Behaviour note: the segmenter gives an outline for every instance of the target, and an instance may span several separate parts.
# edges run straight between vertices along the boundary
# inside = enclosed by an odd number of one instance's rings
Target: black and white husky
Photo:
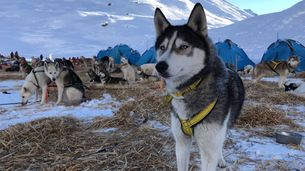
[[[76,105],[82,102],[84,98],[85,88],[85,87],[78,75],[71,69],[65,67],[61,65],[57,62],[48,62],[50,63],[45,62],[44,68],[45,74],[52,80],[50,81],[55,81],[58,91],[58,96],[56,104],[58,104],[62,101],[67,105]]]
[[[197,3],[194,8],[186,25],[172,26],[165,17],[159,8],[156,9],[154,19],[157,37],[155,45],[157,52],[157,63],[156,68],[159,74],[165,81],[168,94],[167,99],[171,106],[171,127],[176,143],[176,150],[177,166],[179,171],[187,171],[189,166],[190,150],[192,139],[196,140],[200,150],[201,160],[201,169],[204,171],[215,171],[217,166],[225,167],[225,161],[222,154],[223,146],[228,126],[239,116],[244,100],[244,88],[241,80],[237,73],[226,68],[220,58],[216,56],[213,45],[208,36],[208,28],[205,13],[201,5]]]

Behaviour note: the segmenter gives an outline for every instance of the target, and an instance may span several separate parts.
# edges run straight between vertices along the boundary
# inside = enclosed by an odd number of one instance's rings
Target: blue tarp
[[[129,62],[130,64],[139,66],[146,63],[155,63],[156,61],[156,53],[154,47],[151,48],[145,51],[142,56],[138,51],[137,51],[124,44],[119,44],[121,45],[117,45],[113,48],[109,47],[109,48],[105,50],[101,50],[97,55],[97,58],[100,59],[106,56],[112,57],[115,61],[116,64],[119,64],[121,59],[121,57],[125,57]]]
[[[262,61],[273,61],[271,60],[280,61],[287,61],[287,60],[290,56],[294,55],[298,56],[300,62],[297,68],[296,67],[296,71],[305,71],[305,63],[304,58],[305,60],[305,47],[297,41],[290,39],[279,40],[281,39],[278,40],[270,45],[267,50],[264,54],[262,58]]]
[[[152,47],[144,52],[139,60],[138,62],[137,60],[137,65],[140,66],[147,63],[154,63],[158,62],[156,60],[156,54],[155,47]]]
[[[250,65],[255,66],[255,63],[251,60],[249,58],[243,49],[242,49],[236,44],[230,40],[228,39],[227,39],[223,42],[219,42],[215,44],[217,54],[228,66],[232,65],[235,66],[237,62],[237,70],[243,70],[246,65]]]

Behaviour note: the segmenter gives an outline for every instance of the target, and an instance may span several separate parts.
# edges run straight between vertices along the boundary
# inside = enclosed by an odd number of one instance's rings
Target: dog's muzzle
[[[168,65],[165,61],[160,61],[162,62],[157,63],[155,67],[158,72],[162,75],[164,75],[166,72],[169,66]]]

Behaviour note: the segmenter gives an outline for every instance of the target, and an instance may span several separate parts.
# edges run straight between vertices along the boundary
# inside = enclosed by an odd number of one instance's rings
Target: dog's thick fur
[[[102,62],[105,66],[107,70],[108,73],[111,73],[115,71],[116,70],[116,66],[113,58],[111,57],[106,56],[102,58],[101,59],[99,62]]]
[[[45,74],[43,65],[42,67],[37,67],[35,68],[28,74],[22,87],[21,90],[22,103],[23,105],[27,103],[32,94],[36,93],[36,101],[38,98],[39,90],[41,89],[42,92],[41,103],[42,104],[46,103],[47,88],[49,83],[50,83],[50,78]]]
[[[63,67],[74,70],[74,66],[72,62],[69,60],[67,60],[63,58],[64,59],[58,58],[57,58],[53,60],[55,61],[53,62],[57,62]]]
[[[108,70],[108,68],[107,64],[102,61],[98,61],[100,62],[95,63],[94,69],[95,67],[95,72],[100,78],[102,83],[105,84],[127,84],[128,82],[124,78],[114,77],[111,76]]]
[[[171,106],[171,127],[176,143],[176,155],[178,171],[187,171],[189,166],[190,152],[190,148],[192,144],[192,139],[196,140],[199,147],[201,159],[201,169],[204,171],[215,171],[218,164],[223,167],[226,165],[222,153],[223,145],[228,125],[230,125],[237,118],[240,113],[244,99],[244,89],[243,84],[236,72],[226,68],[224,64],[220,58],[216,56],[213,44],[208,37],[208,30],[205,13],[201,5],[197,3],[194,8],[186,25],[176,26],[172,26],[165,17],[159,8],[156,9],[154,19],[157,38],[155,46],[157,51],[157,63],[156,68],[160,75],[165,80],[167,92],[172,95]],[[208,106],[214,99],[218,100],[212,111],[199,123],[193,127],[193,136],[188,136],[183,133],[179,119],[189,119]],[[199,80],[202,80],[195,90],[185,94],[181,98],[174,95],[177,91],[182,91]]]
[[[280,77],[278,84],[278,85],[280,88],[284,88],[284,84],[287,77],[289,73],[294,72],[294,69],[298,66],[299,62],[299,60],[297,56],[290,56],[287,61],[278,61],[262,62],[256,65],[255,70],[254,68],[253,82],[256,83],[262,79],[263,77],[270,76],[274,76],[279,75]]]
[[[23,73],[24,79],[32,70],[32,68],[28,63],[24,57],[20,57],[19,60],[20,65],[20,69]]]
[[[40,57],[38,58],[32,57],[31,61],[32,59],[32,68],[34,68],[44,66],[44,62],[41,60],[44,60]]]
[[[58,91],[58,96],[56,104],[58,104],[62,101],[63,101],[65,105],[76,105],[80,104],[83,100],[85,95],[85,91],[84,86],[80,78],[79,77],[72,69],[61,66],[58,62],[52,62],[48,63],[46,62],[44,66],[44,68],[46,75],[52,80],[50,81],[55,81]]]
[[[249,75],[253,75],[254,69],[255,68],[251,65],[247,65],[244,67],[243,74],[248,76]]]
[[[141,75],[145,78],[146,77],[154,76],[152,77],[158,77],[158,74],[156,68],[155,69],[156,64],[150,63],[146,64],[144,64],[137,68],[137,74]]]
[[[90,79],[90,82],[99,83],[101,83],[101,81],[100,77],[96,74],[94,70],[90,69],[89,69],[87,73]]]
[[[136,79],[136,75],[135,71],[132,66],[131,66],[126,58],[122,58],[121,61],[120,68],[123,73],[124,77],[123,78],[128,81],[129,84],[133,84],[134,83]]]

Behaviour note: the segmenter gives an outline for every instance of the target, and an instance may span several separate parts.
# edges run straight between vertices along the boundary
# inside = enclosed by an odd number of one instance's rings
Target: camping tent
[[[133,64],[135,65],[138,60],[139,60],[141,56],[139,52],[135,50],[134,50],[127,45],[123,44],[118,44],[120,45],[116,45],[114,48],[110,48],[110,47],[106,50],[102,50],[98,53],[97,58],[100,59],[106,56],[112,57],[117,65],[118,64],[119,64],[122,56],[128,59],[129,63]]]
[[[286,61],[290,56],[295,55],[299,57],[300,62],[297,68],[296,67],[296,71],[305,71],[305,60],[304,62],[305,56],[305,48],[303,45],[296,41],[291,39],[286,39],[282,40],[278,39],[278,40],[270,45],[267,50],[264,54],[262,58],[262,61],[273,61],[271,60],[280,61]]]
[[[127,45],[123,44],[119,44],[121,45],[117,45],[113,48],[109,47],[108,49],[99,51],[98,55],[97,53],[97,58],[100,59],[106,56],[112,57],[115,61],[116,64],[119,64],[121,59],[121,57],[123,57],[127,58],[130,64],[139,66],[146,63],[155,63],[156,61],[156,53],[154,47],[152,47],[144,52],[142,56],[138,51],[134,50]]]
[[[155,47],[152,47],[144,52],[139,60],[138,62],[137,60],[137,64],[138,66],[148,63],[154,63],[158,62],[156,60],[156,54]]]
[[[246,65],[250,65],[255,66],[255,63],[249,59],[249,58],[243,49],[242,49],[236,44],[230,40],[228,39],[227,39],[223,42],[219,42],[215,44],[216,48],[217,54],[229,67],[231,65],[236,66],[237,64],[237,70],[243,70]]]

